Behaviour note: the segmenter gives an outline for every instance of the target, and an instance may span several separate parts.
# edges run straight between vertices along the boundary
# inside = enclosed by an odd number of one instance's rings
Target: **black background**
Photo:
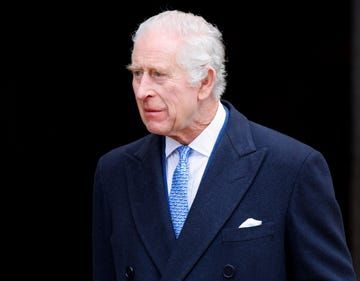
[[[151,3],[108,4],[28,4],[16,7],[4,7],[1,12],[7,50],[3,54],[1,85],[3,118],[6,124],[8,146],[4,148],[13,172],[5,174],[10,177],[10,187],[4,196],[5,221],[9,224],[6,233],[15,240],[8,254],[15,267],[10,274],[31,276],[46,280],[91,280],[91,200],[93,175],[97,159],[108,150],[143,136],[146,132],[138,116],[131,88],[131,77],[124,67],[130,62],[131,34],[144,19],[165,9],[178,9],[199,14],[218,26],[223,33],[227,54],[228,88],[223,97],[231,102],[250,119],[301,140],[322,152],[327,160],[334,179],[336,195],[343,213],[347,236],[350,237],[349,188],[350,183],[351,153],[351,12],[349,0],[331,1],[292,1],[288,3],[261,2],[247,3],[189,4],[182,2],[166,4],[155,1]]]

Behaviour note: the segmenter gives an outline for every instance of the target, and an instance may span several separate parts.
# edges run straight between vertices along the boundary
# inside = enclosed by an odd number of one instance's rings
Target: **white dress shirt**
[[[207,127],[202,131],[200,135],[193,140],[188,146],[192,149],[189,159],[189,174],[188,197],[188,205],[190,209],[195,197],[209,159],[215,144],[226,118],[226,112],[222,104],[219,101],[219,105],[215,117]],[[166,146],[165,148],[167,180],[168,194],[170,194],[173,174],[179,160],[179,156],[176,150],[181,144],[175,140],[169,137],[166,137]]]

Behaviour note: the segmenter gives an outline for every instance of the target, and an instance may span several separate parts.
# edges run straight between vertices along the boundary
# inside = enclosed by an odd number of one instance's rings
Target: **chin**
[[[165,129],[158,125],[154,124],[146,124],[146,127],[149,132],[153,134],[162,135],[167,135],[168,131],[168,130]]]

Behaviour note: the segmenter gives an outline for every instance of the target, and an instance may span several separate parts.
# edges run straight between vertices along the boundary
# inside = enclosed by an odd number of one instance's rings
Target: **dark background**
[[[91,200],[93,175],[97,159],[108,150],[136,139],[147,134],[138,116],[131,88],[131,77],[124,67],[130,62],[131,34],[144,19],[165,9],[178,9],[199,14],[216,25],[223,33],[227,54],[228,88],[223,98],[229,100],[250,119],[296,138],[312,146],[323,153],[332,172],[337,198],[343,214],[347,237],[351,234],[349,197],[351,161],[351,62],[351,4],[349,0],[331,1],[294,1],[278,4],[271,1],[267,3],[210,4],[204,5],[183,3],[164,4],[154,0],[151,4],[136,3],[111,5],[105,4],[60,4],[5,7],[1,11],[7,49],[1,65],[2,118],[6,121],[7,143],[4,155],[8,155],[12,173],[6,171],[10,184],[4,196],[5,221],[10,225],[6,234],[15,239],[7,259],[17,265],[11,272],[13,276],[24,275],[46,280],[91,280]]]

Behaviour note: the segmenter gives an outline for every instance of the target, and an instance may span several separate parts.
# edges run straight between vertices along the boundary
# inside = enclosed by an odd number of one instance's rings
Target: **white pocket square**
[[[249,218],[243,222],[239,227],[240,228],[242,228],[253,227],[262,225],[262,221],[261,220],[257,220],[252,218]]]

